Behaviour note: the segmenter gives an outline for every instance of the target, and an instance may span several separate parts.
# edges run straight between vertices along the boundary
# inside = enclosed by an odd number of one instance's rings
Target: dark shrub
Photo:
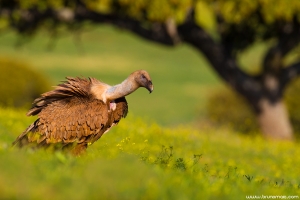
[[[49,81],[41,74],[33,70],[32,69],[29,64],[21,61],[16,61],[16,59],[10,58],[0,57],[0,106],[25,107],[29,107],[34,99],[38,97],[42,93],[50,89]]]

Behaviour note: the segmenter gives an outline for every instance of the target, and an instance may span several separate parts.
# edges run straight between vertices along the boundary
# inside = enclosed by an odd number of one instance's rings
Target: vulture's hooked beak
[[[146,88],[151,94],[154,88],[153,87],[152,81],[149,81],[147,86]]]

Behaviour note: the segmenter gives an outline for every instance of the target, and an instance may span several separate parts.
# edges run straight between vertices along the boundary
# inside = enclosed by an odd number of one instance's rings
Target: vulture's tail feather
[[[28,133],[32,133],[36,132],[38,120],[37,120],[29,126],[22,134],[18,136],[14,142],[11,144],[14,146],[16,145],[21,148],[22,147],[26,146],[30,143],[29,140],[28,136],[27,135]]]

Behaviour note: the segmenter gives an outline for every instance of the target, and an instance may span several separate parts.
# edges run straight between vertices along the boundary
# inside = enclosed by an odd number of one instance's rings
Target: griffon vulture
[[[136,90],[140,87],[145,87],[151,93],[153,90],[153,85],[149,74],[144,70],[139,70],[134,72],[120,84],[111,86],[100,81],[94,78],[82,79],[84,78],[74,78],[68,77],[67,80],[57,86],[54,90],[44,93],[38,98],[34,100],[32,108],[28,111],[27,116],[38,115],[38,119],[29,126],[12,144],[21,147],[25,146],[38,147],[52,147],[56,149],[60,149],[69,151],[76,155],[84,152],[88,145],[93,143],[97,140],[112,127],[118,123],[122,117],[125,118],[128,111],[128,106],[125,97]]]

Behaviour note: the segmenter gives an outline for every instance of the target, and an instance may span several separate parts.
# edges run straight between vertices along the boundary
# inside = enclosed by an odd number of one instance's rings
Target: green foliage
[[[46,91],[50,88],[48,80],[41,74],[36,72],[32,70],[30,65],[21,61],[16,61],[15,59],[3,57],[0,57],[0,83],[1,81],[0,88],[0,105],[5,106],[22,107],[26,106],[28,107],[32,102],[37,97],[42,93]]]
[[[224,129],[213,129],[197,130],[187,127],[169,128],[163,128],[155,124],[149,125],[137,118],[126,118],[94,144],[90,146],[86,154],[80,157],[72,157],[58,152],[54,153],[42,150],[32,151],[24,149],[20,150],[10,147],[11,142],[26,128],[33,119],[24,117],[25,111],[18,111],[0,108],[0,199],[139,199],[244,199],[246,195],[268,194],[273,195],[298,195],[300,180],[296,170],[290,170],[300,165],[299,155],[300,151],[299,144],[266,141],[259,137],[252,138],[228,132]]]
[[[142,21],[155,22],[166,22],[168,18],[173,18],[179,24],[184,21],[190,8],[194,7],[196,21],[203,27],[209,29],[216,29],[216,15],[222,16],[227,25],[240,24],[241,27],[247,25],[258,30],[252,30],[256,33],[257,37],[261,31],[262,26],[268,26],[277,22],[278,21],[291,21],[295,17],[300,19],[300,2],[297,0],[242,0],[244,1],[236,0],[194,0],[150,0],[152,1],[144,0],[85,0],[83,1],[89,9],[102,13],[112,13],[114,12],[129,16]],[[58,10],[67,7],[74,9],[75,7],[76,1],[69,1],[66,3],[62,0],[48,0],[44,1],[26,0],[16,1],[22,9],[36,8],[41,11],[45,10],[49,8]],[[14,20],[20,20],[22,17],[21,9],[14,12]],[[0,27],[8,24],[4,22],[4,21],[11,20],[4,15],[0,19]],[[228,26],[222,28],[228,28]]]
[[[240,24],[248,20],[253,18],[257,11],[259,11],[261,15],[262,20],[269,24],[273,23],[277,21],[291,21],[294,15],[300,17],[299,13],[300,7],[300,2],[297,0],[292,0],[288,1],[282,0],[242,0],[244,1],[236,0],[221,0],[217,1],[211,0],[199,0],[199,2],[203,1],[211,5],[211,6],[215,11],[223,16],[224,20],[229,23]]]
[[[140,19],[144,19],[156,21],[164,21],[170,17],[177,19],[180,23],[186,17],[186,13],[189,8],[193,6],[202,6],[211,11],[217,12],[217,13],[222,15],[227,22],[237,24],[247,20],[250,17],[258,10],[260,10],[262,15],[263,20],[272,23],[278,20],[283,20],[288,21],[292,20],[293,15],[296,14],[299,18],[300,2],[297,0],[291,0],[287,1],[283,0],[220,0],[217,1],[213,0],[198,0],[194,1],[190,0],[153,0],[149,1],[145,0],[85,0],[84,2],[88,5],[90,9],[100,12],[114,12],[114,6],[116,5],[121,6],[123,10],[127,15]],[[59,9],[66,6],[73,7],[75,2],[70,1],[66,5],[63,0],[51,0],[41,1],[29,0],[21,1],[17,1],[22,9],[26,9],[34,7],[38,8],[39,10],[43,10],[49,8]],[[209,18],[208,21],[215,17],[206,13],[208,11],[200,9],[197,13],[198,17],[203,15],[203,18]]]
[[[208,118],[214,125],[223,126],[228,126],[239,132],[246,133],[251,133],[259,131],[259,127],[254,114],[250,107],[242,97],[234,92],[228,88],[223,87],[219,88],[212,92],[208,100],[206,113]],[[295,132],[300,134],[300,107],[299,103],[300,95],[299,93],[300,89],[300,80],[296,80],[289,86],[288,86],[284,96],[284,100],[286,104],[289,114],[290,119]]]
[[[205,29],[211,31],[216,31],[216,27],[217,27],[216,23],[216,19],[215,14],[213,9],[207,2],[203,1],[197,1],[197,2],[195,5],[195,19],[198,24]]]
[[[123,12],[132,17],[141,20],[148,20],[154,22],[166,22],[169,18],[173,18],[177,23],[182,23],[185,19],[187,11],[193,2],[190,0],[154,0],[150,1],[146,0],[118,0],[116,1],[112,1],[122,7]]]

